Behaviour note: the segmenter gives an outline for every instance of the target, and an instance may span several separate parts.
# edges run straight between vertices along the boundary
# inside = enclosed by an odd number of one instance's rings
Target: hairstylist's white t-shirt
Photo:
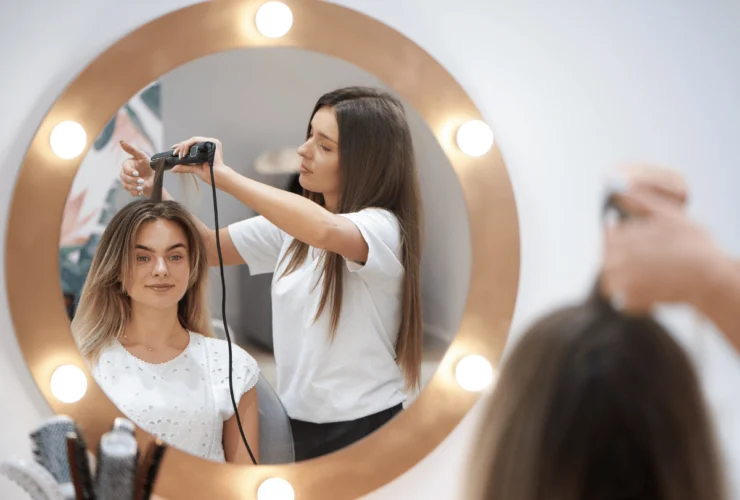
[[[274,272],[272,284],[273,339],[277,371],[277,390],[290,418],[316,423],[323,423],[354,420],[392,407],[406,400],[403,376],[395,361],[395,343],[400,325],[404,271],[401,261],[401,237],[399,224],[395,216],[387,210],[369,208],[356,213],[342,214],[358,227],[369,247],[368,261],[363,265],[347,260],[343,278],[343,295],[340,319],[334,340],[330,340],[330,301],[316,322],[314,320],[322,292],[320,250],[310,247],[304,264],[287,276],[279,277],[290,260],[290,255],[280,262],[293,239],[262,216],[254,217],[229,226],[229,233],[238,251],[247,264],[252,275]]]

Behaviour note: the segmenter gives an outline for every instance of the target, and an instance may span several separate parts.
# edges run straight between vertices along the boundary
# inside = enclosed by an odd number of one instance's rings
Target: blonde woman
[[[95,380],[119,409],[140,427],[175,447],[206,459],[239,463],[252,463],[242,441],[234,413],[229,388],[228,346],[225,341],[213,338],[207,299],[207,262],[205,245],[191,216],[177,202],[167,201],[156,203],[141,199],[129,204],[115,215],[103,234],[92,263],[71,328],[83,355],[89,360]],[[233,386],[243,427],[252,452],[258,457],[258,410],[255,386],[259,372],[255,359],[238,347],[233,345]]]

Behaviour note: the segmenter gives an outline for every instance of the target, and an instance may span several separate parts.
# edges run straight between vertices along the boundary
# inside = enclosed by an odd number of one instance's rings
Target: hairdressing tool
[[[608,226],[628,220],[632,215],[617,203],[617,197],[628,189],[628,182],[622,177],[608,177],[606,184],[606,194],[602,210],[602,222],[604,226]],[[610,297],[606,297],[601,287],[601,277],[600,274],[592,290],[592,294],[600,301],[604,303],[608,303],[613,310],[619,312],[624,309],[624,296],[621,294],[616,294]]]
[[[62,490],[53,475],[45,468],[37,462],[18,459],[11,459],[0,462],[0,474],[4,474],[7,478],[14,482],[28,494],[32,500],[75,500],[73,489],[70,495],[63,495]]]
[[[77,432],[74,421],[68,416],[60,415],[46,420],[30,434],[33,445],[33,453],[36,461],[50,472],[57,482],[62,484],[71,482],[71,476],[67,453],[67,434],[71,432]]]
[[[150,164],[153,168],[155,162],[164,158],[164,169],[169,170],[178,165],[198,165],[206,163],[212,160],[212,156],[215,152],[215,144],[211,142],[195,143],[190,149],[187,155],[180,157],[174,153],[174,150],[164,152],[153,155],[150,159]]]
[[[72,432],[67,434],[67,448],[70,471],[76,496],[76,500],[95,500],[95,495],[93,487],[92,476],[90,465],[87,453],[87,447],[83,439],[76,433]]]
[[[150,158],[150,165],[155,173],[153,181],[152,193],[150,199],[156,202],[162,201],[163,177],[164,172],[178,165],[198,165],[208,163],[212,166],[214,156],[216,147],[214,143],[210,142],[195,143],[188,152],[188,154],[181,157],[175,154],[173,150],[156,154]]]
[[[157,202],[162,201],[163,179],[163,172],[177,165],[199,165],[205,163],[209,164],[214,212],[216,244],[219,260],[222,294],[222,319],[228,347],[229,379],[229,385],[231,400],[241,437],[253,463],[257,464],[256,460],[249,445],[243,429],[233,388],[233,366],[232,343],[226,319],[226,291],[223,260],[220,242],[216,185],[213,168],[216,146],[214,142],[204,142],[194,144],[186,155],[181,158],[172,151],[155,154],[150,161],[150,165],[155,171],[152,190],[151,200]]]
[[[630,214],[618,204],[616,199],[618,195],[623,193],[627,190],[628,186],[627,182],[622,177],[612,177],[607,179],[606,195],[602,212],[604,223],[609,224],[615,221],[623,221],[630,217]]]
[[[151,496],[153,489],[159,470],[160,465],[163,459],[166,450],[166,446],[160,439],[156,439],[154,442],[150,443],[141,466],[138,473],[137,482],[137,492],[133,500],[149,500]]]
[[[137,466],[138,446],[136,440],[128,431],[114,430],[107,433],[101,437],[95,486],[95,490],[98,500],[131,500],[133,496]]]
[[[121,417],[117,417],[114,421],[113,430],[118,431],[125,431],[134,436],[135,430],[135,426],[130,420]]]

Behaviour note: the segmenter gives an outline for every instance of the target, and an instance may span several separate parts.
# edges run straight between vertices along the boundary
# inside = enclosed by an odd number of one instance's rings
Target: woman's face
[[[338,143],[339,137],[338,125],[333,108],[323,107],[318,110],[311,121],[311,134],[307,141],[298,148],[298,153],[302,158],[299,182],[304,189],[317,193],[322,193],[327,200],[338,197],[340,179],[339,158],[339,147]]]
[[[134,304],[155,309],[166,309],[175,308],[187,291],[190,274],[190,264],[186,234],[178,223],[162,219],[158,219],[141,225],[135,240],[135,258],[127,285],[127,292]]]

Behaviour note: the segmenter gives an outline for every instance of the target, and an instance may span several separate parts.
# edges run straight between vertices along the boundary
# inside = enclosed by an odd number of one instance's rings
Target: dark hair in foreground
[[[538,322],[523,337],[506,362],[484,416],[475,459],[471,463],[473,490],[468,498],[476,500],[718,500],[725,498],[720,459],[710,419],[697,378],[688,356],[663,327],[650,317],[628,317],[617,312],[596,292],[586,303],[554,312]]]

